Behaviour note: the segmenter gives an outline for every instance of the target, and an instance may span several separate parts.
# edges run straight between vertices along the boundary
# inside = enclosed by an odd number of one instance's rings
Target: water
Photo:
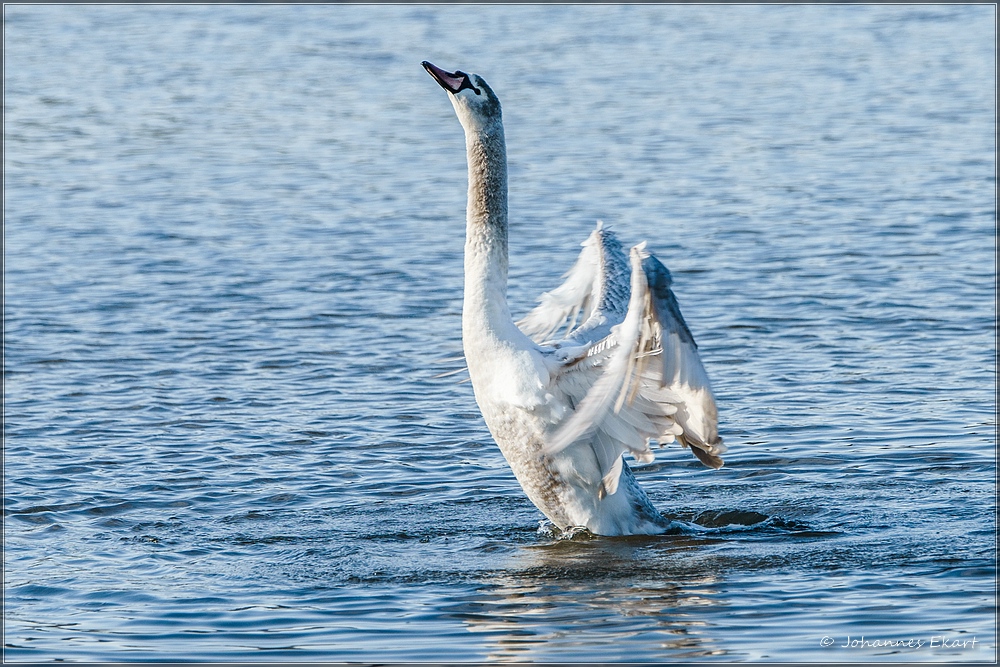
[[[995,653],[995,6],[7,6],[5,16],[4,658],[11,661],[179,659],[242,660],[603,660],[994,661]],[[677,448],[636,473],[658,508],[705,529],[656,538],[558,540],[545,530],[487,434],[468,384],[432,377],[446,367],[430,363],[459,353],[465,170],[463,135],[444,93],[419,65],[422,60],[483,74],[503,100],[511,165],[511,303],[520,314],[567,269],[597,218],[631,244],[645,239],[674,272],[676,291],[718,395],[728,465],[714,473]]]

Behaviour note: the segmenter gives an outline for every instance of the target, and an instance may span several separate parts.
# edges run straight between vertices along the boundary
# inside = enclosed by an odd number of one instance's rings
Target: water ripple
[[[995,411],[995,8],[987,6],[504,6],[21,6],[5,6],[4,189],[5,660],[392,661],[995,661]],[[677,528],[664,536],[609,539],[543,527],[487,432],[463,375],[433,377],[462,366],[427,362],[460,356],[465,163],[460,129],[440,91],[418,66],[425,58],[483,73],[504,99],[512,189],[510,301],[518,314],[559,282],[597,218],[632,243],[645,239],[666,263],[719,398],[722,430],[731,449],[726,468],[709,472],[680,448],[666,448],[635,474]],[[823,649],[823,638],[976,637],[975,649]]]

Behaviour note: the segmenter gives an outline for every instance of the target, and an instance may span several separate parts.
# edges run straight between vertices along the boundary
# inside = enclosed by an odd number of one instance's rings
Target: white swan
[[[501,104],[482,77],[460,71],[447,72],[426,61],[422,65],[447,92],[465,132],[469,172],[463,316],[463,348],[476,399],[490,431],[530,500],[561,530],[583,527],[598,535],[660,534],[671,524],[655,510],[622,458],[626,452],[642,463],[653,461],[650,440],[662,445],[677,440],[708,466],[719,469],[725,449],[717,432],[717,408],[694,341],[670,289],[670,272],[640,244],[627,255],[612,233],[598,223],[563,285],[541,296],[540,305],[515,324],[506,301],[508,263],[507,170]]]

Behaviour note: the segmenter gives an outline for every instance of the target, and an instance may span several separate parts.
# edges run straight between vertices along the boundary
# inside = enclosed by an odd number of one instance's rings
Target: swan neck
[[[465,259],[466,279],[466,310],[473,308],[480,311],[489,310],[488,317],[510,317],[506,304],[506,293],[508,268],[507,171],[505,143],[502,125],[498,123],[490,127],[466,131],[469,178]]]
[[[503,242],[504,255],[506,256],[507,208],[507,169],[505,143],[502,126],[496,126],[490,129],[467,133],[467,148],[469,175],[469,183],[467,213],[467,231],[470,235],[478,237],[495,237]]]

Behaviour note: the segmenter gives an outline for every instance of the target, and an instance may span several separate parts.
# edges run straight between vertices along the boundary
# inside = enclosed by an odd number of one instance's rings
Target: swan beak
[[[454,94],[461,90],[466,80],[464,76],[447,72],[427,61],[423,61],[422,65],[435,80],[445,89],[450,93]]]

